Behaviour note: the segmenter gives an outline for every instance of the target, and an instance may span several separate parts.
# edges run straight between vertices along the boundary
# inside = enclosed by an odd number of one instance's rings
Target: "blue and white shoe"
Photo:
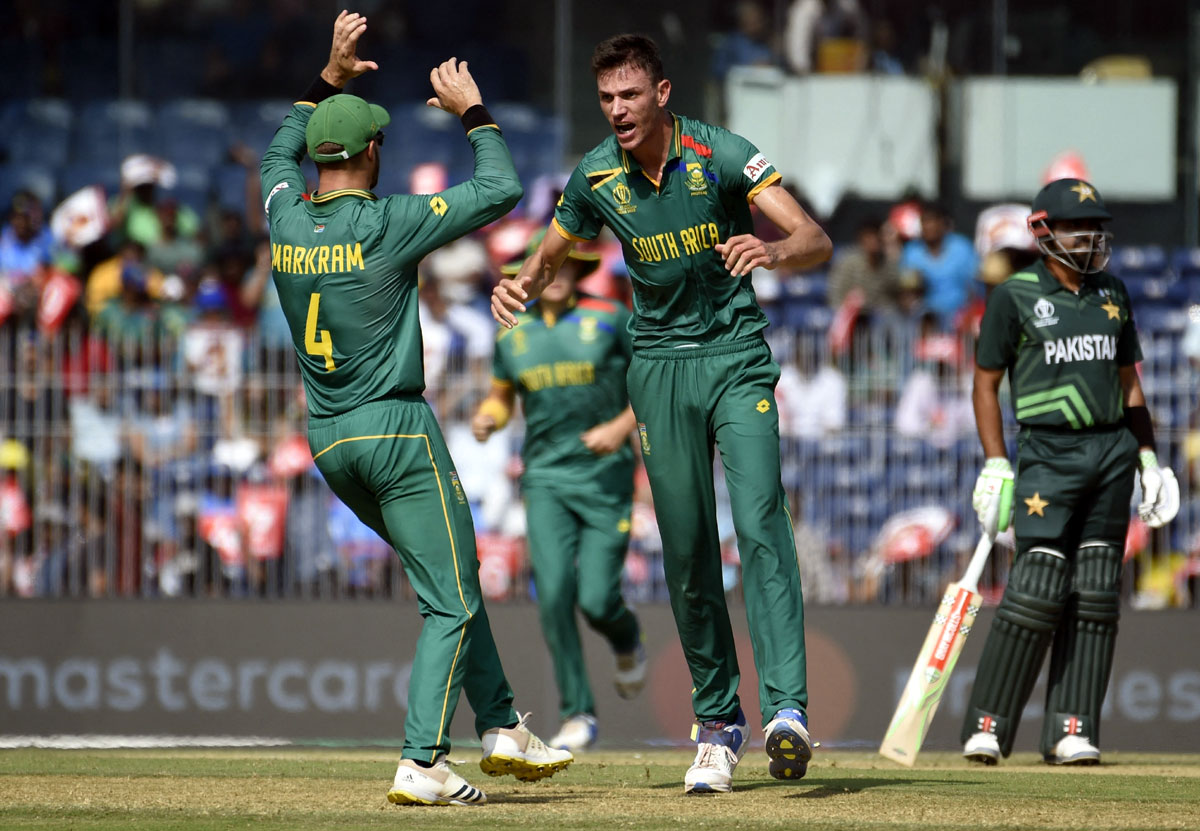
[[[807,771],[807,765],[812,756],[812,743],[808,732],[806,715],[796,708],[785,708],[778,711],[766,726],[766,752],[769,759],[769,771],[772,777],[783,780],[797,780],[803,778]]]
[[[739,708],[735,722],[706,722],[695,726],[694,736],[698,746],[697,753],[692,765],[685,774],[685,794],[729,793],[732,789],[732,773],[745,752],[750,732],[743,711]]]

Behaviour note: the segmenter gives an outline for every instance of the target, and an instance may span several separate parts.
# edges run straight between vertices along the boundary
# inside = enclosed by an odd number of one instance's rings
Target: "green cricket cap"
[[[576,245],[568,254],[568,259],[575,260],[583,264],[580,275],[580,279],[590,274],[598,268],[602,257],[600,253],[593,251],[580,251]],[[544,227],[533,235],[526,248],[525,256],[521,259],[515,260],[501,267],[501,272],[507,276],[513,276],[519,272],[524,260],[536,252],[547,231]]]
[[[379,131],[390,123],[390,116],[384,108],[375,104],[370,104],[361,98],[348,94],[337,94],[321,102],[310,117],[306,129],[306,142],[309,155],[316,162],[335,162],[345,160],[362,152]],[[341,145],[343,149],[340,153],[324,154],[316,152],[316,148],[325,143]]]
[[[1044,220],[1048,221],[1094,219],[1105,221],[1111,220],[1112,216],[1106,207],[1098,190],[1088,182],[1081,179],[1065,178],[1050,182],[1039,191],[1033,200],[1031,221]]]

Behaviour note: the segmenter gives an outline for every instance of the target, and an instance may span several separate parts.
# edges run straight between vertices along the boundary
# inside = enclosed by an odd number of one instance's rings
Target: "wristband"
[[[1156,454],[1153,450],[1141,450],[1138,455],[1139,468],[1143,470],[1150,468],[1157,468],[1159,465]]]
[[[1137,442],[1139,448],[1145,447],[1153,449],[1155,445],[1153,426],[1148,409],[1145,405],[1126,407],[1124,411],[1125,423]]]
[[[496,431],[502,429],[508,422],[511,416],[511,409],[495,398],[488,397],[480,405],[478,413],[491,416],[494,419]]]
[[[315,105],[332,96],[341,93],[342,90],[330,84],[318,75],[300,100],[301,101],[310,102]]]
[[[465,130],[468,134],[479,127],[489,126],[494,127],[499,131],[499,127],[486,108],[481,103],[470,107],[461,117],[461,121]]]

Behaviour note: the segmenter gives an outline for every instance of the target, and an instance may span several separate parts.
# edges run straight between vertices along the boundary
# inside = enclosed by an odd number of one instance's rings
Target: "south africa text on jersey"
[[[350,244],[319,245],[307,248],[300,246],[284,245],[276,243],[272,244],[272,269],[277,272],[295,274],[320,274],[346,272],[356,269],[363,270],[364,264],[361,242]]]
[[[631,244],[642,262],[660,262],[665,259],[673,259],[682,256],[696,254],[704,250],[711,249],[721,241],[717,224],[709,222],[671,232],[661,233],[651,237],[632,237]]]
[[[562,361],[551,364],[539,364],[519,373],[520,383],[529,391],[536,391],[548,387],[581,386],[595,383],[595,369],[593,363],[586,361]]]

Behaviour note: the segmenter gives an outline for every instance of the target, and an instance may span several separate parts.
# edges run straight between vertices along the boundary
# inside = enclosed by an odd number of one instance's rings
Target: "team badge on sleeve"
[[[752,182],[757,183],[763,174],[772,165],[761,152],[750,159],[744,167],[744,173]]]

